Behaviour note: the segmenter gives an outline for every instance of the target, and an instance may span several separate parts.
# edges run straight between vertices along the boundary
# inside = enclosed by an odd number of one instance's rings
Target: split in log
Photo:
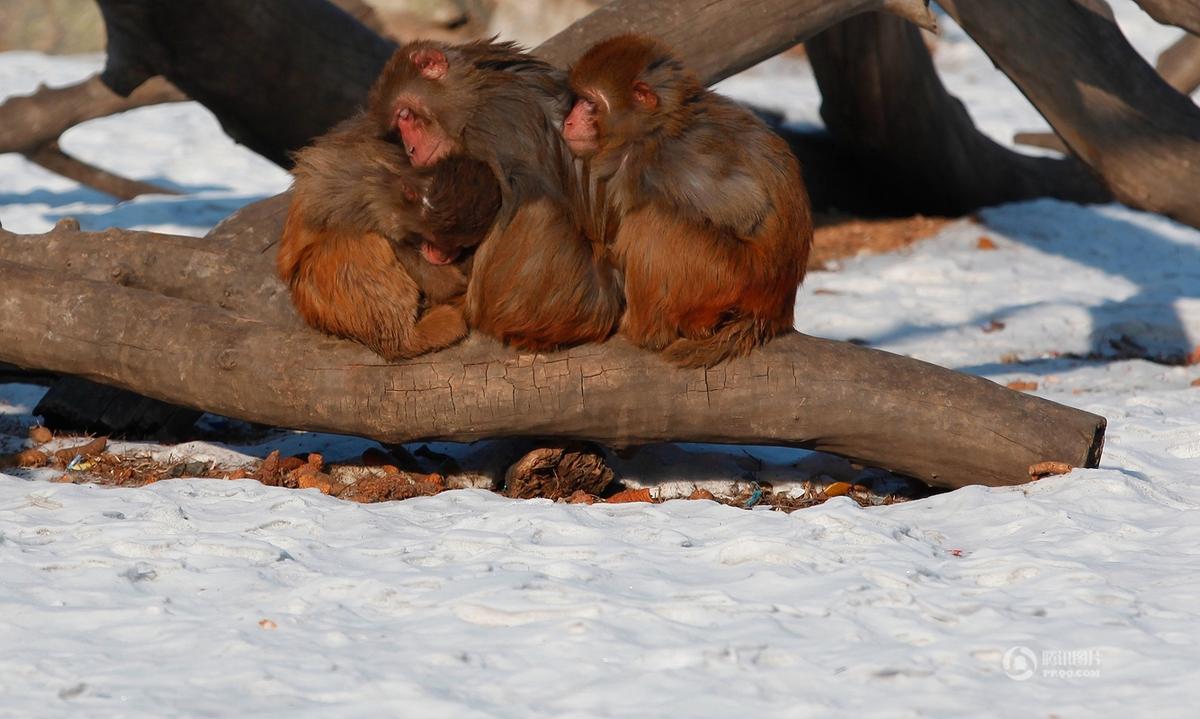
[[[1200,108],[1169,85],[1133,49],[1114,22],[1103,15],[1072,0],[1042,0],[1017,4],[1002,0],[940,0],[941,7],[954,18],[1031,101],[1075,155],[1098,175],[1119,201],[1144,210],[1160,213],[1200,228],[1200,204],[1195,202],[1195,188],[1200,185]]]
[[[919,29],[894,17],[876,13],[854,17],[834,26],[805,44],[822,96],[821,115],[829,131],[858,156],[860,174],[900,178],[882,201],[930,214],[958,215],[985,206],[1040,197],[1051,197],[1078,202],[1104,202],[1111,196],[1083,165],[1073,159],[1038,158],[1017,154],[979,133],[961,102],[949,94],[941,83]]]
[[[1006,389],[995,383],[885,352],[801,335],[783,336],[753,354],[710,370],[681,370],[620,340],[548,354],[517,354],[477,335],[448,350],[392,365],[358,345],[324,336],[310,329],[287,329],[252,321],[204,305],[118,285],[63,278],[57,273],[0,261],[0,283],[7,289],[0,301],[0,361],[77,375],[143,393],[164,401],[271,425],[361,435],[388,442],[435,440],[471,441],[488,437],[525,436],[590,440],[613,446],[680,440],[741,444],[778,444],[826,451],[946,487],[974,484],[1005,485],[1029,481],[1029,466],[1048,460],[1092,468],[1100,461],[1104,418]],[[60,291],[43,291],[52,282]]]

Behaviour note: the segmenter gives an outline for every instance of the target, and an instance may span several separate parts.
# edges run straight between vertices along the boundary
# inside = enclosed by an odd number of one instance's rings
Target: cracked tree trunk
[[[270,425],[362,435],[388,442],[436,440],[470,441],[489,437],[524,436],[590,440],[617,447],[659,441],[690,441],[798,446],[826,451],[943,486],[1015,484],[1030,480],[1030,466],[1050,460],[1091,468],[1099,462],[1105,421],[1101,417],[1007,389],[995,383],[882,351],[795,334],[779,338],[751,355],[710,370],[681,370],[620,340],[548,354],[518,354],[478,335],[448,350],[389,365],[361,345],[331,338],[307,328],[290,329],[247,319],[206,305],[105,282],[62,278],[60,273],[0,261],[0,283],[7,288],[0,301],[0,361],[66,373],[132,390],[167,402]]]
[[[614,35],[633,32],[657,35],[673,47],[683,61],[708,85],[743,70],[803,42],[822,30],[848,18],[870,12],[889,12],[927,29],[936,29],[936,20],[923,0],[761,0],[751,3],[740,0],[689,0],[682,2],[647,2],[643,0],[616,0],[599,8],[539,46],[535,52],[555,64],[566,67],[597,41]]]

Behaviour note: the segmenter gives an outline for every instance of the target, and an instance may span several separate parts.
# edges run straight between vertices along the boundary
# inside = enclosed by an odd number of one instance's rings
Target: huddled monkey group
[[[629,34],[598,43],[564,73],[508,43],[478,42],[456,45],[418,40],[396,50],[372,88],[365,109],[296,154],[293,193],[277,259],[277,273],[289,285],[296,308],[310,325],[361,342],[388,359],[406,358],[450,346],[474,328],[522,350],[547,350],[606,339],[617,333],[683,367],[706,367],[746,353],[793,326],[793,307],[812,239],[811,213],[797,161],[784,141],[747,110],[706,88],[659,40]]]

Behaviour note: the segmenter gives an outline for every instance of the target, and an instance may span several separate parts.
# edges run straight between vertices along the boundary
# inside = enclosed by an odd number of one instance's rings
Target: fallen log
[[[59,273],[0,261],[0,337],[0,361],[71,374],[129,389],[164,401],[271,425],[361,435],[388,442],[427,440],[471,441],[488,437],[521,436],[591,440],[616,447],[667,440],[796,446],[826,451],[943,486],[1018,484],[1030,480],[1029,466],[1050,460],[1090,468],[1100,461],[1105,421],[1098,416],[1006,389],[995,383],[885,352],[797,334],[782,337],[749,356],[710,370],[680,370],[619,340],[548,354],[517,354],[477,335],[445,351],[390,365],[358,344],[330,338],[307,328],[289,329],[252,321],[198,303],[108,283],[62,278]]]
[[[1096,173],[1121,203],[1164,215],[1200,228],[1200,203],[1195,202],[1195,188],[1200,185],[1200,107],[1169,85],[1130,45],[1115,23],[1103,13],[1072,0],[1044,0],[1016,3],[999,0],[940,0],[941,7],[954,18],[1040,111],[1073,154]]]
[[[115,229],[98,232],[80,232],[78,224],[69,218],[61,221],[50,232],[38,234],[17,234],[0,229],[0,260],[23,264],[64,275],[136,288],[229,310],[243,317],[286,327],[300,327],[304,324],[293,308],[288,291],[274,276],[274,251],[241,250],[234,239],[228,242],[214,241],[214,236],[199,238]],[[277,203],[286,202],[286,194],[265,202],[256,203],[235,214],[245,235],[255,237],[254,230],[265,224],[277,239],[283,223],[275,211]]]
[[[81,232],[76,221],[66,218],[48,233],[24,235],[0,230],[0,261],[19,262],[56,273],[136,288],[229,310],[248,318],[285,327],[305,326],[293,307],[287,289],[274,278],[274,245],[280,233],[289,195],[285,193],[244,207],[202,238],[115,229],[99,232]],[[33,412],[57,430],[168,440],[182,438],[202,412],[173,405],[76,377],[65,377],[52,384]]]

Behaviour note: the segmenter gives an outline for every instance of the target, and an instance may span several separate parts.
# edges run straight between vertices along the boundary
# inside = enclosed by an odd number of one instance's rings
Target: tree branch
[[[121,97],[108,88],[96,75],[82,82],[61,88],[41,86],[31,95],[14,97],[0,104],[0,153],[30,151],[55,141],[69,128],[87,121],[150,105],[187,101],[187,97],[162,77],[152,78],[137,88],[127,97]]]
[[[1185,95],[1189,95],[1200,86],[1200,36],[1186,34],[1160,54],[1156,63],[1156,69],[1169,84]]]
[[[1131,47],[1116,25],[1102,14],[1070,0],[1044,0],[1015,4],[1004,0],[943,0],[939,3],[972,37],[1039,110],[1075,155],[1100,176],[1119,201],[1134,207],[1163,214],[1200,228],[1200,203],[1195,202],[1195,188],[1200,185],[1200,108],[1165,82]]]
[[[161,77],[152,78],[139,87],[128,97],[120,97],[102,83],[97,76],[80,83],[60,88],[41,86],[31,95],[11,98],[0,105],[0,152],[19,152],[35,163],[53,172],[124,200],[144,194],[179,194],[174,191],[149,183],[128,179],[81,161],[64,153],[58,143],[61,134],[77,124],[149,105],[186,101],[187,97]]]
[[[957,215],[985,206],[1039,197],[1052,197],[1078,202],[1100,202],[1111,197],[1085,167],[1073,159],[1033,158],[1010,151],[978,131],[960,100],[950,95],[940,81],[919,29],[888,14],[872,13],[850,18],[822,33],[805,44],[822,96],[821,114],[829,131],[858,157],[861,174],[895,178],[887,192],[889,200],[922,213]]]
[[[442,352],[391,365],[357,344],[329,338],[307,328],[291,330],[248,320],[196,303],[106,283],[61,278],[61,274],[0,261],[0,283],[7,289],[0,300],[0,361],[68,373],[130,389],[161,400],[272,425],[355,434],[390,442],[440,439],[466,441],[501,435],[588,439],[615,446],[670,440],[785,445],[818,449],[949,487],[976,484],[1006,485],[1028,481],[1031,464],[1058,460],[1074,466],[1096,466],[1101,452],[1104,418],[1003,388],[997,384],[885,352],[799,335],[784,336],[748,357],[711,370],[680,370],[618,340],[550,354],[516,354],[480,336]]]
[[[129,200],[141,195],[152,194],[177,195],[179,192],[141,181],[125,178],[75,158],[63,152],[58,143],[54,141],[30,151],[23,153],[27,159],[50,171],[115,197],[120,200]]]
[[[824,29],[852,16],[873,11],[887,11],[927,29],[936,29],[936,21],[924,0],[775,0],[683,0],[676,2],[646,2],[642,0],[616,0],[599,8],[539,46],[537,53],[556,65],[567,66],[595,42],[617,34],[634,32],[658,35],[672,46],[684,62],[694,69],[707,85],[750,67],[804,41]]]
[[[1150,16],[1160,23],[1177,26],[1185,29],[1194,34],[1200,34],[1200,0],[1136,0],[1137,4],[1143,8]]]
[[[293,309],[287,289],[274,277],[274,252],[241,251],[234,243],[214,241],[213,236],[198,238],[116,229],[99,232],[80,232],[77,223],[67,218],[49,232],[40,234],[16,234],[0,229],[0,260],[28,265],[64,275],[140,289],[232,311],[245,317],[286,327],[300,327],[304,324]],[[240,227],[259,227],[263,223],[278,222],[271,204],[257,203],[234,215],[248,222]],[[263,232],[275,231],[278,238],[278,227],[271,227]]]

